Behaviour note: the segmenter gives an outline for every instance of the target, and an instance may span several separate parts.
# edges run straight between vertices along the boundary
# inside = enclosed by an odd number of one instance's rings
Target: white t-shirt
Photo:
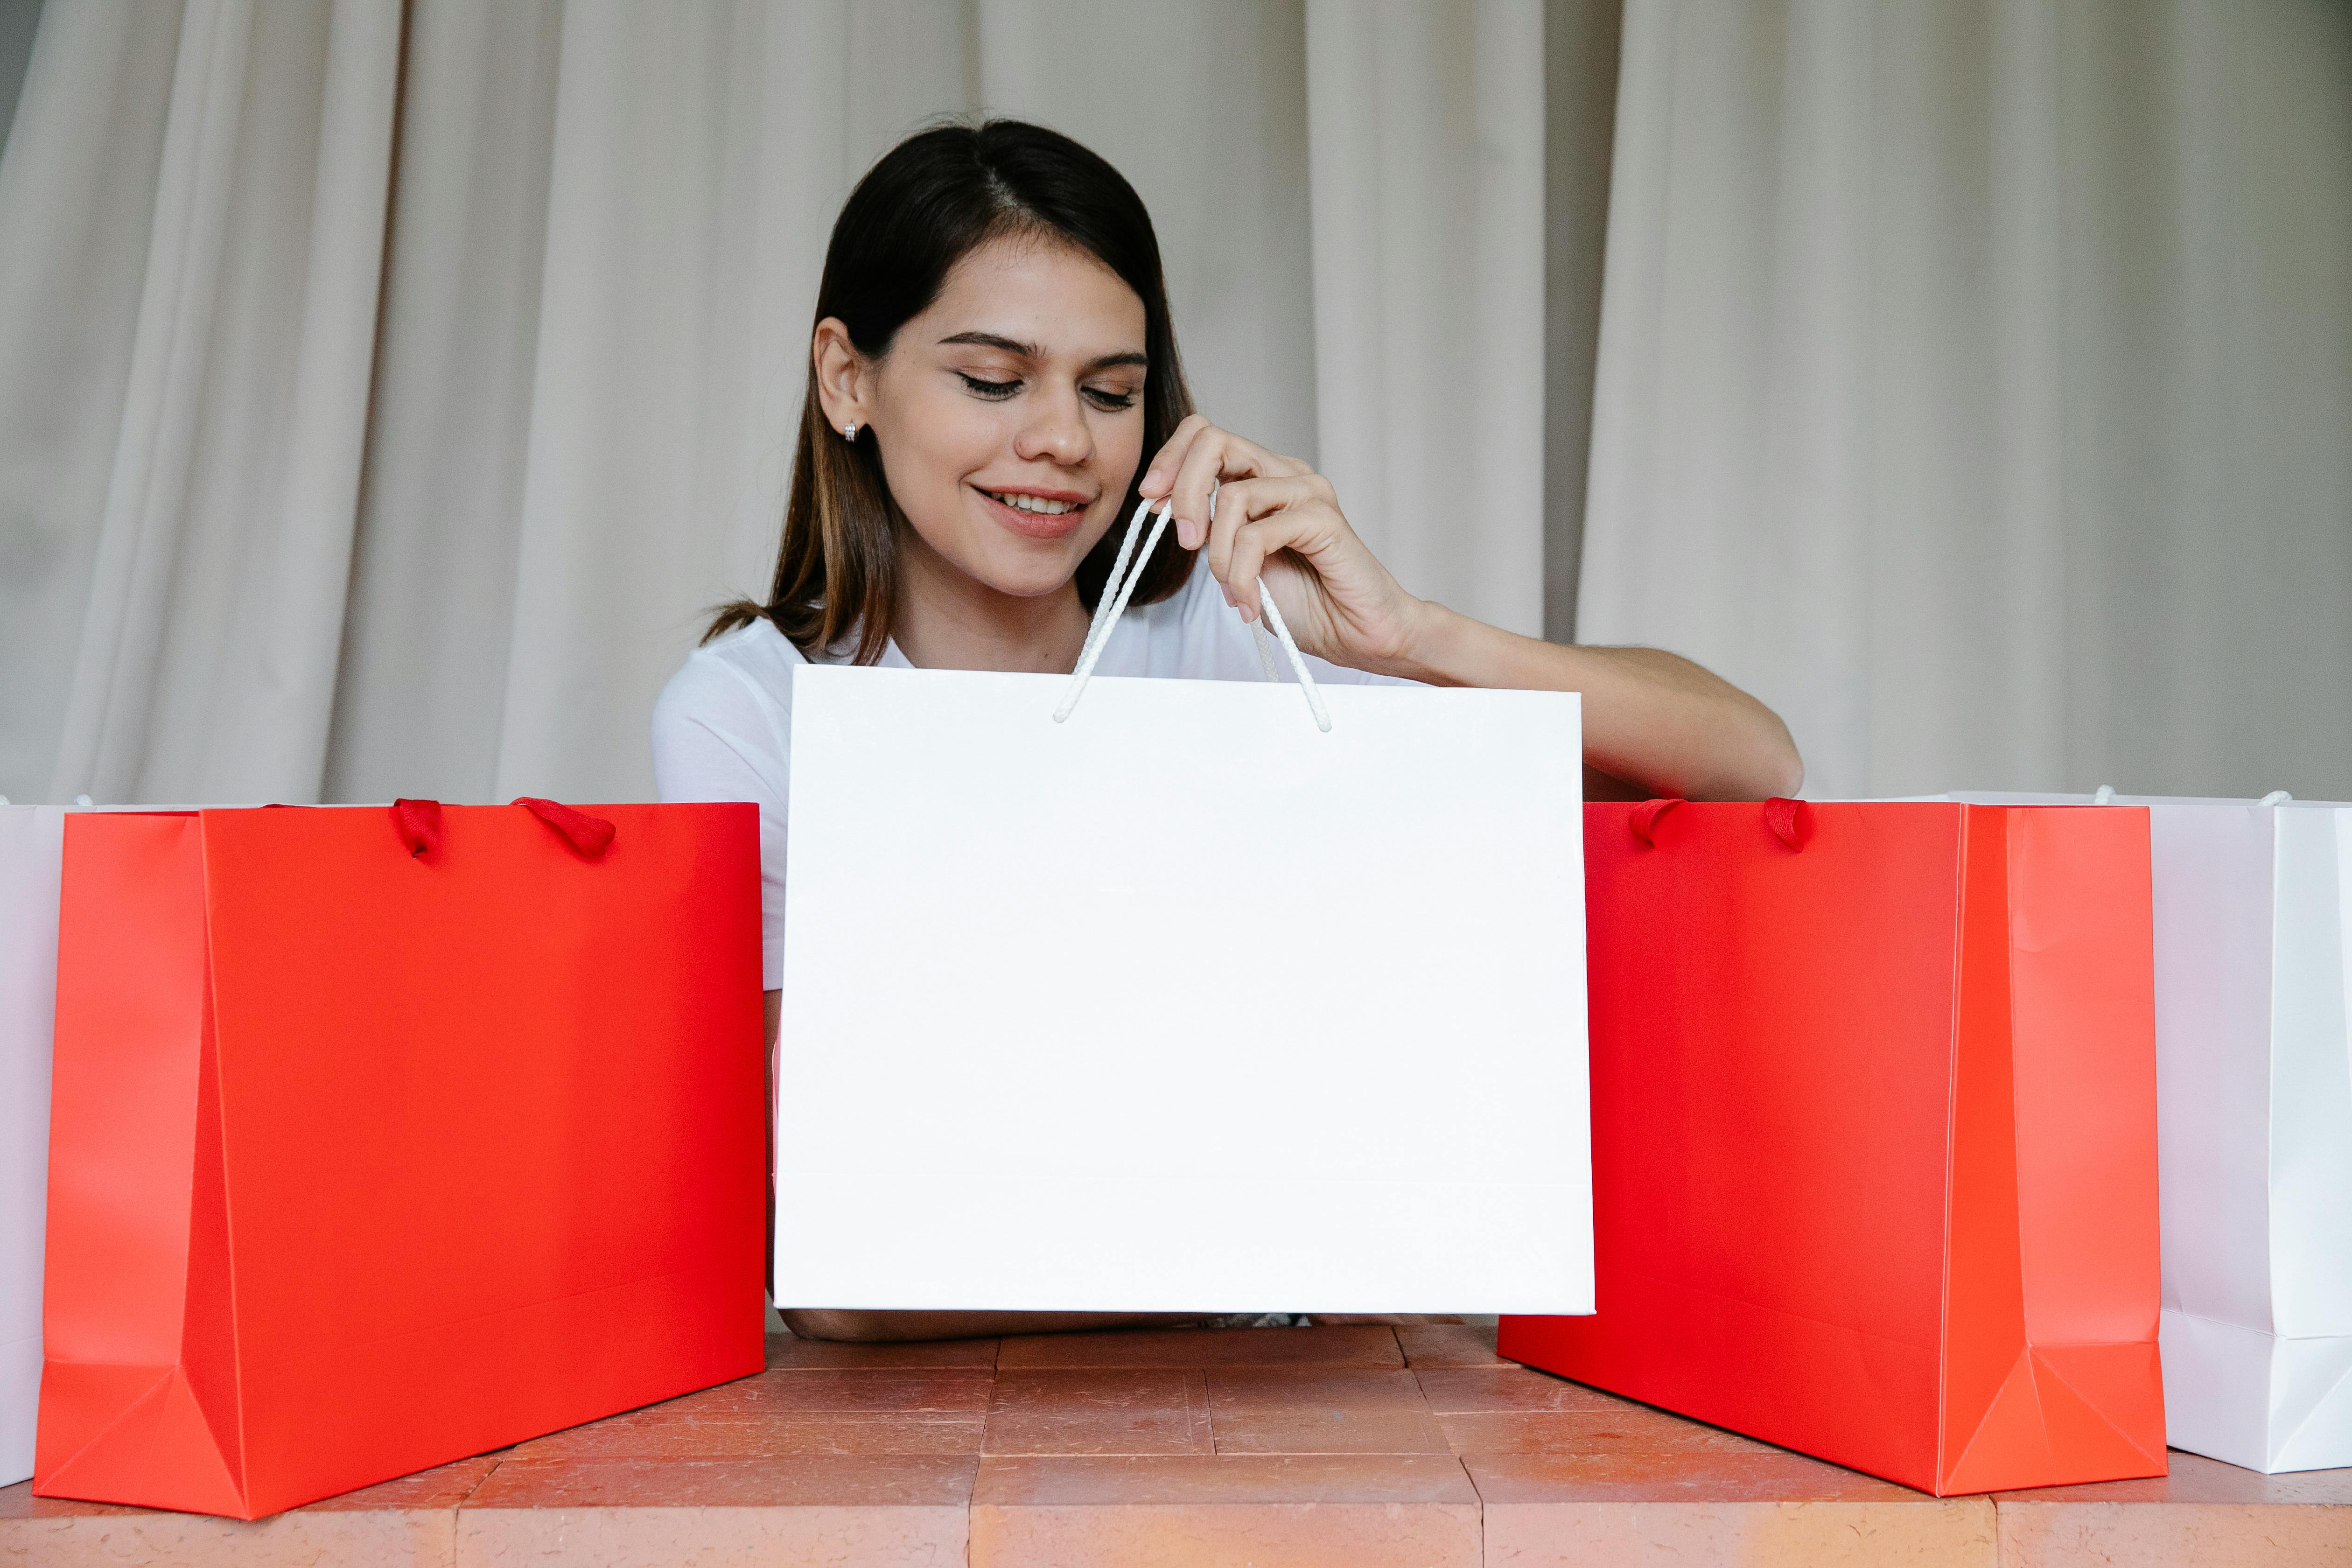
[[[762,618],[698,648],[667,684],[653,710],[652,752],[657,795],[661,801],[750,801],[759,805],[761,824],[764,986],[781,987],[793,668],[809,661],[772,623]],[[1226,603],[1206,563],[1197,563],[1182,590],[1156,605],[1130,608],[1113,631],[1095,670],[1098,675],[1258,681],[1264,677],[1248,626]],[[1413,684],[1328,663],[1308,658],[1317,680],[1346,684]],[[886,647],[879,664],[901,669],[912,667],[893,640]],[[823,660],[846,663],[846,653]]]

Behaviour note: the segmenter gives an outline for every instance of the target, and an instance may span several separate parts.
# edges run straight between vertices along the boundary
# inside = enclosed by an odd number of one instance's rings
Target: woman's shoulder
[[[655,726],[743,716],[751,710],[769,718],[789,712],[793,668],[807,662],[800,651],[764,616],[715,637],[694,649],[666,685],[656,705]]]

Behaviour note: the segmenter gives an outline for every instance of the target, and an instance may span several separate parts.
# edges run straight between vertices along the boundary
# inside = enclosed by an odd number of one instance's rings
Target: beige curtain
[[[1651,642],[1687,651],[1757,691],[1790,720],[1819,796],[2004,787],[2335,796],[2352,794],[2352,7],[2319,0],[1997,0],[1942,6],[1854,0],[1633,0],[1626,6],[1579,627],[1590,640]]]
[[[816,276],[837,202],[872,158],[930,116],[984,109],[1046,121],[1090,142],[1130,175],[1155,213],[1194,390],[1213,418],[1311,459],[1331,439],[1334,385],[1381,427],[1336,459],[1341,493],[1412,585],[1531,632],[1541,624],[1540,338],[1507,331],[1513,310],[1541,308],[1541,19],[1535,1],[1310,14],[1301,0],[1143,8],[1107,0],[708,0],[658,7],[595,0],[160,0],[137,7],[50,0],[0,174],[0,336],[23,371],[1,393],[0,792],[21,798],[278,800],[647,795],[646,714],[715,601],[762,587],[772,556]],[[1509,395],[1513,437],[1479,429],[1433,388],[1486,382]],[[1472,505],[1438,479],[1466,448],[1493,470]],[[1470,228],[1462,243],[1432,240],[1413,216],[1434,199]],[[1326,207],[1362,217],[1349,244],[1315,238]],[[1341,110],[1348,97],[1381,100],[1374,134]],[[1368,364],[1362,344],[1412,339],[1414,352]],[[1444,71],[1409,68],[1434,47]]]
[[[45,17],[0,174],[0,336],[10,354],[0,449],[10,560],[0,658],[7,788],[39,799],[87,791],[109,799],[314,798],[330,720],[369,389],[399,57],[399,13],[378,3],[265,6],[219,0],[178,9],[54,5]]]
[[[1363,538],[1413,590],[1527,635],[1542,635],[1544,375],[1544,15],[1535,0],[1309,0],[1307,98],[1313,137],[1314,299],[1321,463]]]
[[[705,0],[656,7],[598,0],[49,0],[0,173],[0,793],[195,800],[645,795],[646,708],[715,601],[762,584],[772,550],[811,292],[832,211],[866,162],[929,115],[985,107],[1058,123],[1125,167],[1157,215],[1194,386],[1213,416],[1319,463],[1407,585],[1508,626],[1587,638],[1676,647],[1757,690],[1790,718],[1820,795],[2007,784],[2345,795],[2352,782],[2352,13],[2327,0],[1985,0],[1928,8],[1879,0],[1632,0],[1620,40],[1614,0],[1237,0],[1150,8],[1105,0]]]

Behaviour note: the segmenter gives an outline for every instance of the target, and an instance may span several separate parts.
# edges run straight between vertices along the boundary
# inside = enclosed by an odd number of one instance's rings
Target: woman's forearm
[[[1431,602],[1418,618],[1404,649],[1367,668],[1437,685],[1577,691],[1582,695],[1585,754],[1590,766],[1649,794],[1694,799],[1757,799],[1793,794],[1802,784],[1802,763],[1784,724],[1763,704],[1687,659],[1655,648],[1567,647],[1512,634]]]
[[[797,1338],[873,1342],[965,1339],[1117,1328],[1176,1326],[1198,1321],[1201,1314],[920,1310],[853,1310],[814,1309],[784,1309],[781,1315]]]

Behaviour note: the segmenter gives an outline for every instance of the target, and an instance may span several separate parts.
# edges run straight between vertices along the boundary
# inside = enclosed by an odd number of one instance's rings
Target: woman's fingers
[[[1272,452],[1193,416],[1186,420],[1153,463],[1138,490],[1150,499],[1166,498],[1171,504],[1180,547],[1200,549],[1209,531],[1212,499],[1221,482],[1254,477],[1303,475],[1311,472],[1304,463]]]
[[[1297,475],[1250,479],[1226,484],[1218,494],[1216,517],[1206,546],[1210,566],[1223,586],[1227,601],[1240,609],[1245,619],[1255,619],[1259,613],[1255,586],[1268,557],[1281,549],[1297,548],[1307,554],[1328,537],[1332,521],[1328,504],[1328,486],[1312,472]]]
[[[1271,454],[1228,432],[1212,426],[1200,434],[1185,456],[1171,494],[1180,546],[1198,550],[1209,533],[1213,494],[1219,494],[1220,483],[1265,474]]]
[[[1237,535],[1247,524],[1276,512],[1317,498],[1317,477],[1311,474],[1300,476],[1272,476],[1225,480],[1216,493],[1213,516],[1202,546],[1212,571],[1226,587],[1229,602],[1255,604],[1255,590],[1247,580],[1233,575],[1233,552]]]
[[[1172,486],[1173,479],[1186,453],[1201,431],[1213,427],[1204,416],[1195,414],[1185,417],[1154,455],[1137,488],[1141,496],[1155,500],[1164,499]]]

